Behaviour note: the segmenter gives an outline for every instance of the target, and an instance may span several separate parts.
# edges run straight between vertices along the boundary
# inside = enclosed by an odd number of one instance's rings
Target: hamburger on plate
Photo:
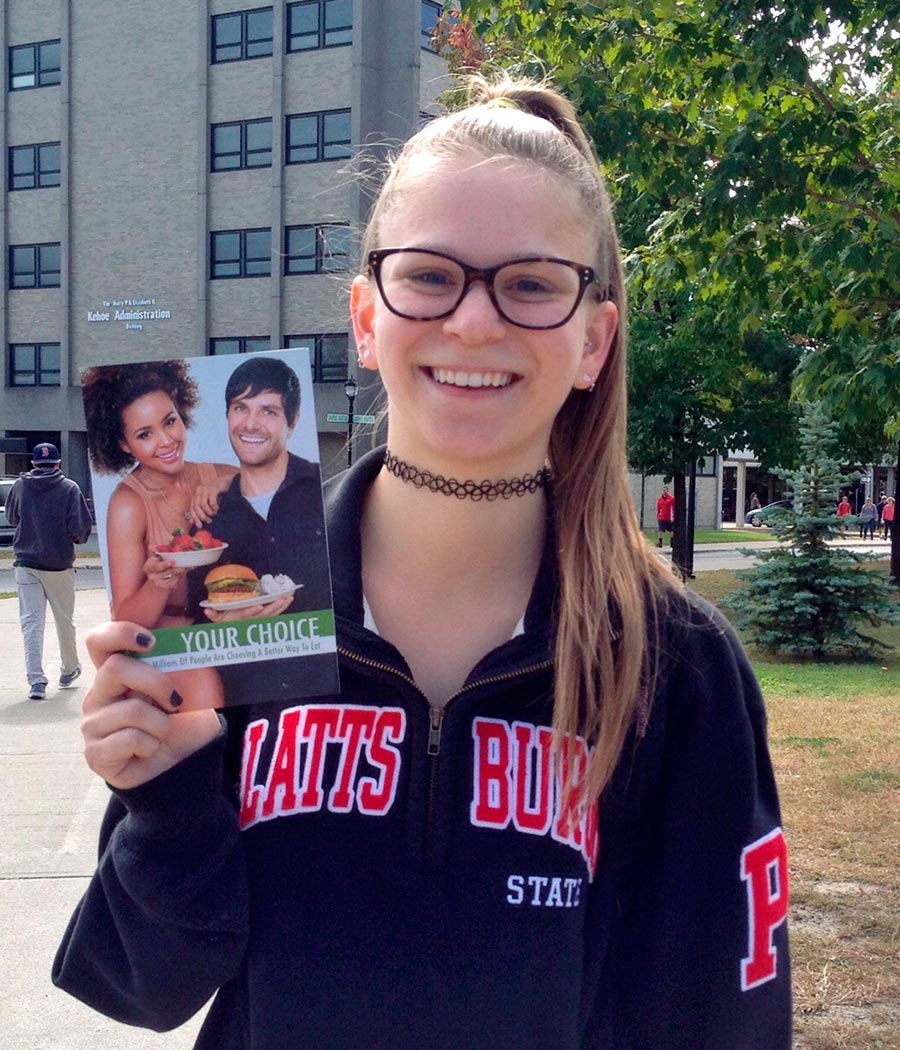
[[[212,605],[229,603],[256,597],[261,593],[260,582],[253,570],[246,566],[235,564],[216,565],[203,579],[208,592],[208,600]]]

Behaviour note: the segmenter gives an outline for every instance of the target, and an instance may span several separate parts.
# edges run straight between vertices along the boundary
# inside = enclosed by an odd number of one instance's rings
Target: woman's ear
[[[377,362],[375,350],[374,325],[374,314],[375,306],[368,278],[359,274],[354,280],[351,288],[350,309],[354,337],[358,352],[360,367],[377,370]]]
[[[580,379],[573,385],[578,389],[592,389],[605,365],[614,342],[618,327],[618,310],[616,304],[610,300],[605,300],[593,306],[586,330],[584,352],[580,370]]]

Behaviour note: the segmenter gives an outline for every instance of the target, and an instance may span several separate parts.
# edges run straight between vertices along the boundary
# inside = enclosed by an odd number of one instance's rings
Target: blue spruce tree
[[[781,542],[778,548],[759,553],[757,566],[738,575],[745,585],[722,603],[735,612],[738,625],[746,629],[754,643],[761,649],[806,658],[873,658],[888,647],[862,630],[897,620],[898,610],[891,589],[883,577],[870,570],[871,556],[830,544],[841,533],[835,513],[835,495],[848,480],[835,456],[837,425],[828,421],[820,404],[807,406],[801,425],[801,467],[794,471],[782,471],[793,507],[772,518],[772,533]],[[843,518],[840,526],[854,525],[855,518]]]

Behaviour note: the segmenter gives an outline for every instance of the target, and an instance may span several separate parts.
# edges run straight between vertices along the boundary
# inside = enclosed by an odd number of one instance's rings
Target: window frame
[[[61,269],[60,242],[46,242],[35,244],[12,244],[8,246],[8,275],[7,286],[9,290],[38,289],[59,288],[61,283]],[[31,252],[33,265],[25,269],[16,265],[16,257],[25,252]],[[43,249],[52,249],[56,250],[56,266],[46,265],[44,258],[48,253]],[[15,279],[24,275],[33,278],[29,283],[17,283]],[[51,280],[55,275],[56,281]]]
[[[210,64],[222,64],[239,61],[246,61],[273,56],[274,47],[274,10],[272,6],[264,6],[245,10],[212,15],[210,26]],[[270,17],[269,36],[250,39],[249,24],[249,16],[268,11]],[[240,35],[237,43],[217,43],[217,27],[225,25],[225,20],[231,20],[240,18]],[[269,45],[268,50],[253,54],[249,53],[253,45],[258,45],[267,41]],[[217,58],[217,53],[227,49],[238,48],[240,54]]]
[[[443,15],[443,3],[438,0],[420,0],[420,28],[421,48],[432,53],[437,53],[432,41],[432,35],[440,19]],[[436,12],[436,16],[426,33],[426,12]]]
[[[238,354],[254,353],[271,350],[271,336],[237,336],[235,337],[214,337],[209,339],[208,356],[232,356]],[[237,344],[238,349],[231,351],[224,351],[216,352],[216,344],[232,343]],[[252,342],[264,342],[265,346],[256,347],[247,345]]]
[[[61,344],[57,342],[15,343],[10,342],[8,346],[8,380],[10,388],[43,387],[61,387]],[[16,351],[21,351],[27,349],[32,350],[34,367],[30,369],[15,368]],[[48,350],[55,350],[57,357],[57,367],[42,367],[41,361],[42,353]],[[34,376],[32,382],[16,382],[17,376],[28,375]],[[48,377],[56,377],[56,382],[43,381]]]
[[[61,65],[60,38],[20,45],[8,46],[8,91],[29,90],[59,85],[61,81]],[[32,53],[31,73],[15,73],[14,55],[18,53],[23,54],[28,51]],[[44,57],[52,47],[56,52],[56,62],[45,62]],[[16,84],[14,80],[31,77],[32,83]]]
[[[285,29],[285,43],[286,53],[293,54],[316,50],[321,50],[352,45],[353,21],[352,1],[348,0],[299,0],[287,5]],[[316,30],[302,33],[292,31],[294,12],[301,8],[316,8]],[[328,12],[340,3],[349,3],[350,21],[332,26],[328,26]],[[314,37],[316,42],[311,46],[291,46],[296,39]],[[328,38],[348,33],[348,38],[331,42]]]
[[[316,383],[344,383],[349,372],[349,333],[345,332],[337,332],[315,333],[287,336],[285,342],[286,348],[305,348],[310,350],[312,380]],[[344,359],[339,369],[333,374],[327,374],[325,359],[326,340],[339,340],[343,341],[342,351]],[[337,364],[328,366],[337,370]]]
[[[252,170],[272,167],[273,142],[272,135],[272,117],[266,117],[237,121],[222,122],[210,125],[210,172],[226,172],[242,170]],[[268,150],[250,149],[248,143],[248,128],[253,125],[269,124],[269,143]],[[239,128],[239,146],[237,151],[216,150],[216,132],[230,128]],[[239,164],[232,166],[217,166],[216,162],[220,157],[238,157]],[[268,153],[268,163],[247,163],[252,155]]]
[[[60,142],[53,142],[26,144],[8,147],[7,184],[9,192],[17,192],[45,188],[59,187],[61,179],[61,165]],[[30,172],[17,175],[14,170],[14,157],[25,156],[29,151],[31,156]],[[42,161],[42,153],[50,147],[56,147],[56,167],[49,165],[45,167]],[[17,180],[30,179],[32,185],[14,185]],[[55,181],[46,181],[48,177],[56,176]]]
[[[272,277],[271,227],[233,230],[211,231],[210,238],[209,280],[247,279]],[[265,272],[248,272],[248,263],[262,261],[263,256],[247,256],[247,234],[266,233],[268,248],[265,256],[269,269]],[[216,246],[218,237],[238,236],[238,254],[236,260],[217,260]],[[216,273],[216,267],[224,265],[228,262],[237,262],[238,273]]]
[[[283,243],[284,261],[283,276],[304,276],[346,272],[350,267],[350,239],[351,229],[348,223],[329,222],[317,224],[305,224],[285,226]],[[291,233],[296,231],[314,231],[315,248],[313,253],[300,254],[290,250]],[[328,252],[327,232],[336,229],[346,231],[347,240],[346,251],[337,253]],[[296,269],[291,266],[301,260],[313,260],[313,269]],[[346,265],[334,267],[326,264],[333,258],[346,259]]]
[[[284,143],[285,165],[297,165],[338,161],[348,159],[352,156],[351,145],[351,121],[352,110],[348,108],[341,108],[286,115],[285,121],[285,136]],[[302,120],[311,120],[315,118],[315,141],[303,144],[292,144],[291,130]],[[347,116],[347,138],[326,141],[325,135],[327,117]],[[315,150],[315,156],[308,159],[292,159],[292,152],[300,149]],[[336,156],[325,156],[326,148],[346,146],[346,151]]]

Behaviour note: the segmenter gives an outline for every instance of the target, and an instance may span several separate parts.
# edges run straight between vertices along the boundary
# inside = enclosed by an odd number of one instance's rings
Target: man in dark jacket
[[[232,373],[226,386],[225,401],[229,439],[241,468],[222,497],[210,527],[215,536],[228,543],[227,561],[250,567],[258,576],[284,574],[300,585],[290,600],[281,598],[267,607],[268,616],[332,609],[332,601],[322,491],[319,466],[288,451],[287,443],[299,419],[301,393],[298,375],[282,360],[263,354],[249,358]],[[326,693],[336,689],[336,664],[331,654],[306,656],[299,664],[294,660],[259,660],[220,668],[228,703],[259,696],[282,697],[296,694],[296,677],[302,674],[308,690]],[[190,597],[193,608],[205,594],[202,571],[189,578]],[[246,616],[248,612],[224,609],[207,611],[205,618],[218,622]]]
[[[14,539],[15,570],[30,699],[44,700],[48,681],[42,665],[46,605],[49,601],[56,626],[61,658],[59,686],[70,687],[81,673],[77,652],[74,619],[74,545],[86,543],[92,528],[91,514],[79,486],[62,473],[58,449],[50,443],[40,443],[33,449],[33,470],[20,476],[13,486],[6,505],[7,520],[16,528]]]

